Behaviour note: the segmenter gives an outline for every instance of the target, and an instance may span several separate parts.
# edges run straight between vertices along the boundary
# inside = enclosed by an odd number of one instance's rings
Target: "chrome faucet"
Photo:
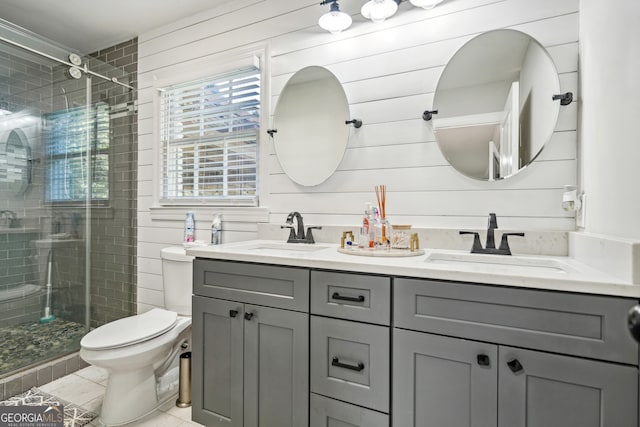
[[[281,226],[281,228],[286,228],[290,229],[289,237],[288,238],[287,243],[308,243],[310,244],[315,243],[314,238],[312,232],[313,229],[320,229],[323,227],[316,226],[312,227],[308,227],[305,236],[304,225],[302,215],[298,212],[295,211],[288,214],[286,221],[286,225]],[[293,222],[295,218],[297,227],[294,227]]]
[[[508,241],[508,236],[520,236],[524,238],[525,234],[521,232],[509,233],[503,233],[502,236],[500,246],[496,250],[495,243],[495,235],[494,231],[498,228],[496,213],[490,213],[488,223],[485,247],[483,248],[480,242],[479,232],[461,231],[458,233],[461,235],[469,234],[474,235],[474,239],[471,251],[471,253],[503,255],[512,255]]]
[[[0,213],[0,218],[5,217],[7,220],[7,224],[9,228],[19,228],[20,226],[20,221],[18,218],[16,213],[10,210],[1,210]]]

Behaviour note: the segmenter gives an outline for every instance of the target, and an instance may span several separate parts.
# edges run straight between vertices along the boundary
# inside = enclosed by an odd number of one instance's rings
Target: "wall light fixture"
[[[431,9],[443,1],[444,0],[410,0],[411,4],[417,7],[420,7],[424,9]]]
[[[318,23],[321,28],[334,34],[338,34],[342,31],[350,27],[352,20],[350,15],[341,11],[337,0],[323,0],[320,5],[330,4],[330,11],[322,15],[319,19]]]
[[[350,27],[352,23],[352,19],[350,15],[341,11],[338,4],[338,0],[322,0],[320,5],[330,5],[330,11],[322,15],[318,22],[320,27],[334,34],[338,34],[342,31]],[[392,16],[398,11],[398,7],[400,3],[408,0],[367,0],[363,5],[361,9],[361,14],[364,18],[369,19],[375,23],[383,22],[388,18]],[[445,0],[409,0],[412,5],[426,9],[431,9]]]
[[[379,23],[392,16],[398,11],[398,5],[401,0],[369,0],[361,7],[361,15],[365,18],[369,19],[375,23]]]

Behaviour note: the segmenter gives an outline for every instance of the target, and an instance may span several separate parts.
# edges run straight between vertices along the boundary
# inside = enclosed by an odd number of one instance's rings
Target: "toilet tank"
[[[193,276],[192,267],[194,257],[186,255],[184,247],[168,247],[161,250],[163,281],[165,309],[177,312],[180,315],[186,315],[191,316],[192,276]]]

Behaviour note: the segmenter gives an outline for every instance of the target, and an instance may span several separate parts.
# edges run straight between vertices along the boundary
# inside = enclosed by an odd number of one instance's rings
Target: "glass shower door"
[[[87,73],[70,73],[70,68],[49,58],[53,57],[66,60],[69,51],[0,20],[0,38],[12,35],[13,40],[45,52],[45,56],[0,40],[0,343],[0,379],[27,368],[78,350],[80,340],[103,310],[91,305],[92,298],[103,303],[105,291],[93,289],[92,280],[104,281],[117,275],[112,271],[104,271],[104,242],[117,240],[117,236],[106,236],[113,228],[118,212],[114,183],[118,182],[113,167],[118,148],[114,141],[114,124],[130,114],[133,95],[129,89]],[[80,58],[89,70],[97,70],[104,75],[127,82],[127,74],[94,58]],[[116,316],[131,314],[113,310]],[[120,221],[131,225],[131,218]],[[131,311],[132,302],[124,305]]]

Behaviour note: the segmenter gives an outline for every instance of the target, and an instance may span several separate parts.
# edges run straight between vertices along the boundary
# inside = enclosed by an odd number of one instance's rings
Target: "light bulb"
[[[331,10],[320,17],[318,23],[321,28],[334,34],[338,34],[345,29],[349,28],[352,22],[351,16],[343,12],[341,12],[336,1],[331,4]]]
[[[395,0],[370,0],[362,6],[361,11],[362,16],[373,21],[373,22],[378,23],[382,22],[386,19],[394,15],[398,9],[398,5]]]
[[[431,9],[443,1],[444,0],[410,0],[411,4],[417,7],[420,7],[424,9]]]

